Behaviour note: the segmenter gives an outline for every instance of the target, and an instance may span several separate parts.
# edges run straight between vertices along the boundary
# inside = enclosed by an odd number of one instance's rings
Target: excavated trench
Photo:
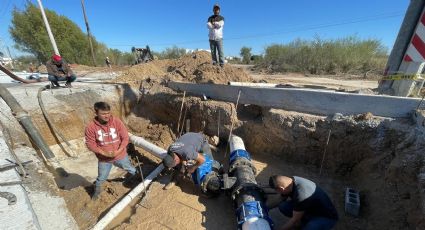
[[[425,145],[424,136],[409,119],[385,119],[366,114],[355,116],[341,116],[325,117],[251,105],[239,105],[236,112],[234,103],[205,100],[188,95],[182,115],[190,126],[183,129],[198,132],[203,132],[209,136],[220,136],[219,152],[213,154],[226,166],[228,155],[225,148],[230,128],[234,122],[233,133],[241,137],[252,156],[258,172],[257,178],[260,184],[266,184],[269,176],[274,174],[295,175],[311,179],[327,191],[338,210],[340,219],[336,229],[425,229],[423,206],[424,176],[423,156]],[[183,95],[158,84],[143,92],[135,91],[125,85],[74,92],[72,97],[59,94],[53,96],[61,103],[60,110],[55,103],[46,105],[55,125],[74,146],[78,158],[70,158],[63,154],[39,110],[29,111],[42,134],[57,156],[78,180],[69,181],[58,181],[62,186],[61,195],[65,198],[68,208],[82,229],[90,228],[114,204],[135,185],[123,185],[119,179],[123,172],[117,170],[113,179],[107,183],[100,200],[94,203],[90,199],[91,183],[96,175],[96,159],[85,149],[83,141],[84,127],[93,116],[91,108],[95,101],[105,100],[113,104],[113,113],[124,120],[130,132],[144,138],[165,149],[177,135],[177,122]],[[111,224],[108,228],[127,229],[141,228],[170,229],[235,229],[236,222],[230,198],[224,195],[212,200],[202,197],[190,182],[185,181],[171,190],[161,189],[170,177],[164,173],[152,185],[142,201],[138,200]],[[361,192],[361,210],[359,218],[344,214],[344,191],[348,186]],[[155,168],[159,161],[145,152],[137,148],[129,152],[133,156],[138,155],[142,161],[143,171],[146,175]],[[278,226],[286,220],[274,209],[271,214]]]

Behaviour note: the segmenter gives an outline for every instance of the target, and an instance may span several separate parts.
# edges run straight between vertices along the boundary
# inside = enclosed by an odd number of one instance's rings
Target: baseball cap
[[[53,56],[52,54],[52,59],[57,62],[59,62],[63,59],[62,58],[60,55],[54,54]]]
[[[216,8],[220,9],[220,8],[219,4],[215,4],[213,7],[214,10]]]
[[[174,159],[174,153],[167,153],[167,154],[163,159],[163,163],[165,167],[170,168],[174,167],[176,165]]]

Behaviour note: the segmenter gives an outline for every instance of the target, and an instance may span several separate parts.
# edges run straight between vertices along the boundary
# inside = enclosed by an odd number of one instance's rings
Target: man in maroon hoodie
[[[90,151],[94,152],[98,160],[98,176],[95,183],[95,189],[91,199],[95,200],[98,198],[101,192],[101,185],[107,179],[113,164],[114,165],[125,170],[133,176],[136,176],[136,169],[132,165],[129,160],[126,149],[129,141],[128,131],[124,125],[119,119],[112,116],[111,113],[110,105],[105,102],[96,102],[94,105],[96,116],[87,126],[85,132],[85,139],[86,145]]]

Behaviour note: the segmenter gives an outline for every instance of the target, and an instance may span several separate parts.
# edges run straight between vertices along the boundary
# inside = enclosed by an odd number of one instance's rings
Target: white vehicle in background
[[[3,65],[7,65],[12,63],[12,59],[8,57],[4,57],[0,56],[0,64]]]

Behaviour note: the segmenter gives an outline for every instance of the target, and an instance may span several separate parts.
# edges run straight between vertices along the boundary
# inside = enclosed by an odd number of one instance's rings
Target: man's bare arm
[[[299,226],[302,218],[304,214],[304,212],[293,211],[293,215],[291,219],[279,230],[289,230],[294,229],[294,228]]]

